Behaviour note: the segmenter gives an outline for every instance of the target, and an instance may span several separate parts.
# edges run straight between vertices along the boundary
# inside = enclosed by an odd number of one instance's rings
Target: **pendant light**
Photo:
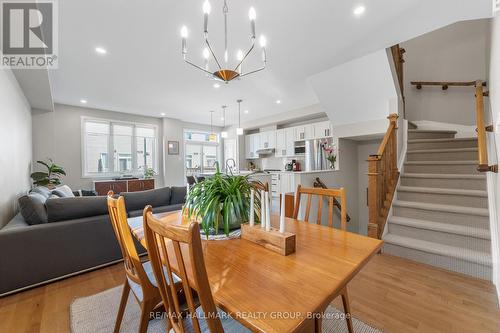
[[[243,135],[243,128],[241,126],[241,104],[242,100],[240,99],[237,100],[238,106],[238,126],[236,130],[236,133],[239,137],[239,135]]]
[[[229,132],[225,131],[226,123],[226,105],[223,105],[222,108],[222,115],[223,125],[223,129],[221,133],[221,137],[223,138],[227,138],[228,137],[228,133]]]
[[[215,133],[213,131],[213,115],[214,111],[212,109],[210,112],[210,128],[209,141],[214,142],[218,141],[217,140],[217,137]]]

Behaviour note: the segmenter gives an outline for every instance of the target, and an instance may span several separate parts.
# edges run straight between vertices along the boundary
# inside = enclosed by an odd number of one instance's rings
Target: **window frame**
[[[154,136],[153,140],[154,144],[153,157],[153,169],[158,173],[159,165],[159,151],[160,151],[158,135],[159,135],[159,129],[158,125],[146,123],[121,121],[117,120],[82,116],[81,119],[81,170],[82,178],[87,178],[94,179],[114,177],[120,176],[126,174],[130,174],[134,176],[142,176],[144,171],[139,169],[137,162],[137,134],[136,130],[138,127],[143,128],[149,128],[154,130]],[[92,122],[101,123],[109,125],[108,150],[107,148],[108,160],[108,172],[96,173],[88,172],[86,168],[87,162],[86,158],[87,136],[85,125],[88,122]],[[132,126],[131,152],[132,156],[132,170],[124,172],[115,171],[114,135],[113,130],[114,125]]]
[[[184,179],[188,175],[186,163],[187,153],[187,145],[191,145],[200,146],[201,157],[200,155],[201,165],[200,174],[204,173],[203,161],[204,162],[203,146],[209,146],[216,147],[216,158],[220,166],[221,160],[221,150],[220,152],[222,146],[220,133],[216,132],[212,133],[217,135],[217,141],[215,142],[211,141],[207,141],[191,140],[186,139],[186,132],[193,132],[206,134],[210,134],[210,130],[195,129],[183,128],[183,136],[184,146],[183,153],[183,157]]]

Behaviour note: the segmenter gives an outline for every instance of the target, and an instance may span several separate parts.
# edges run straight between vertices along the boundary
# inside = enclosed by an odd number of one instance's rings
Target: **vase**
[[[237,229],[241,227],[241,224],[245,222],[243,219],[240,219],[235,216],[234,212],[232,212],[229,218],[229,230],[232,230]],[[222,214],[221,213],[219,220],[219,230],[224,230],[224,222]]]

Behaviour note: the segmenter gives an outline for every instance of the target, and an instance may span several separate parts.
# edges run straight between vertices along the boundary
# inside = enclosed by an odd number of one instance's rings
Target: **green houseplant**
[[[31,175],[34,185],[39,186],[54,187],[61,184],[61,176],[66,175],[64,169],[60,166],[54,163],[52,159],[48,159],[48,162],[41,161],[37,161],[37,163],[45,167],[48,170],[45,172],[33,172]]]
[[[216,172],[214,176],[194,185],[189,191],[184,208],[187,213],[189,218],[193,218],[201,222],[203,231],[206,236],[212,233],[216,233],[219,229],[224,230],[225,234],[229,236],[229,231],[233,229],[239,228],[241,224],[248,221],[250,208],[250,199],[251,189],[259,185],[259,182],[250,180],[248,176],[221,174],[218,163],[216,163]],[[254,213],[257,221],[259,216],[260,206],[259,196],[255,195],[255,202]]]

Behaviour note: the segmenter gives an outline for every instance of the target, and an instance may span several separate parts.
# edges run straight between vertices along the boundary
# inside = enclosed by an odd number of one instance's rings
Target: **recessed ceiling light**
[[[163,113],[160,113],[161,116],[165,116],[167,114]]]
[[[360,5],[356,7],[355,7],[353,11],[354,15],[356,16],[360,16],[364,13],[366,9],[365,6],[361,5]]]
[[[214,83],[213,86],[215,88],[219,88],[220,86],[220,84],[218,83]]]
[[[244,110],[244,113],[247,114],[249,113],[249,110]]]
[[[82,100],[81,98],[80,103],[85,104],[87,104],[87,100],[83,99]]]
[[[276,104],[281,104],[281,100],[276,100]]]
[[[95,50],[96,53],[101,54],[106,54],[107,52],[107,50],[101,47],[96,47]]]

